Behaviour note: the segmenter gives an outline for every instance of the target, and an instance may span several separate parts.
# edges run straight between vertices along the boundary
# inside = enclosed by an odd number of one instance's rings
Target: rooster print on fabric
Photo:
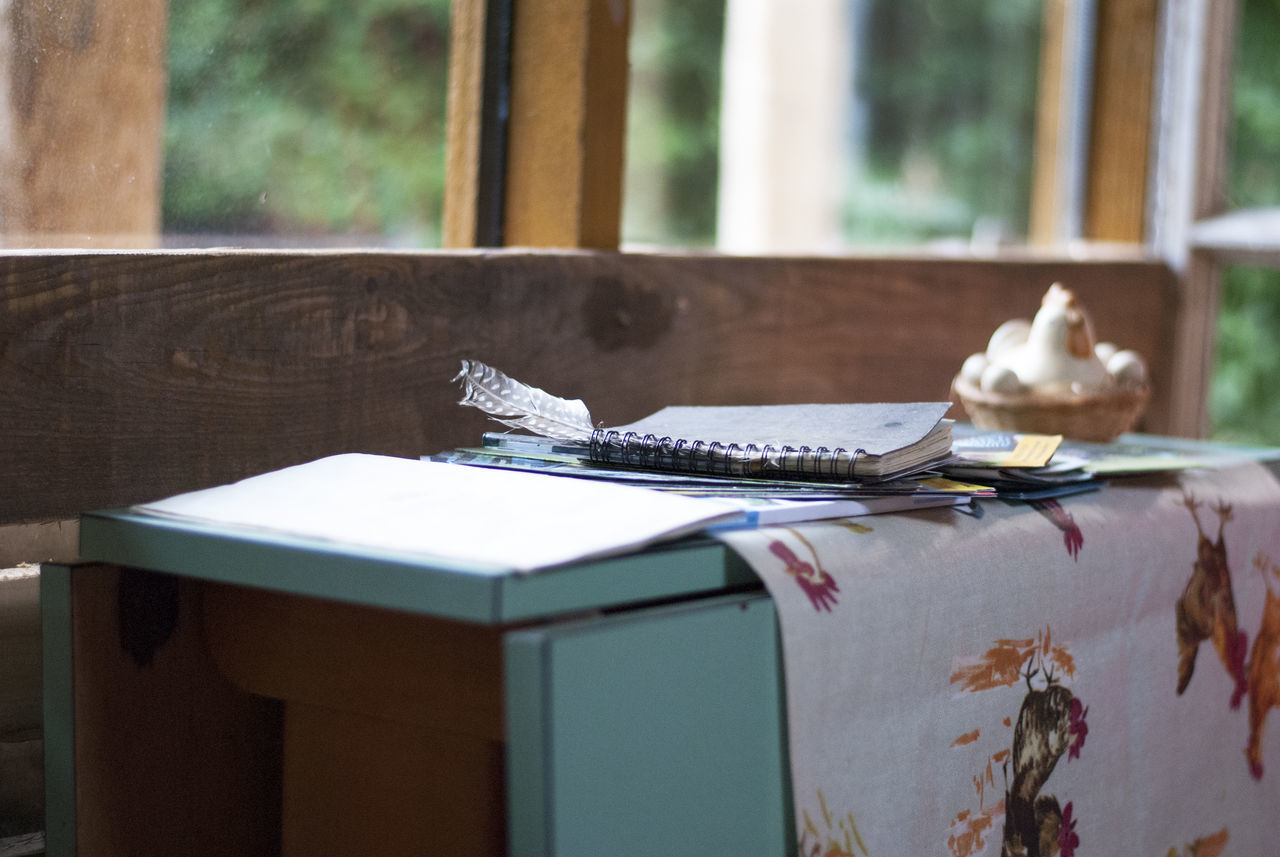
[[[1248,735],[1245,754],[1251,777],[1260,781],[1264,775],[1263,744],[1267,717],[1271,709],[1280,707],[1280,591],[1280,566],[1268,555],[1260,553],[1254,557],[1253,566],[1261,575],[1266,590],[1259,626],[1250,651],[1247,645],[1247,633],[1239,627],[1224,532],[1232,517],[1232,506],[1220,501],[1212,507],[1219,520],[1216,540],[1211,540],[1204,530],[1198,512],[1201,504],[1188,494],[1184,494],[1183,503],[1191,513],[1197,528],[1197,555],[1191,577],[1176,605],[1177,638],[1179,655],[1177,693],[1182,696],[1192,679],[1200,642],[1210,640],[1234,685],[1229,704],[1233,710],[1248,696]]]
[[[964,692],[980,692],[1020,686],[1026,687],[1016,718],[1004,718],[1003,725],[1014,730],[1010,741],[1006,739],[987,757],[984,768],[973,778],[979,806],[963,810],[954,818],[947,844],[953,857],[971,857],[985,851],[988,832],[1002,816],[1004,825],[1000,840],[1002,857],[1072,857],[1080,843],[1073,803],[1063,803],[1046,789],[1050,775],[1065,754],[1067,762],[1079,758],[1088,732],[1086,707],[1062,681],[1075,677],[1075,663],[1066,646],[1054,643],[1048,627],[1033,639],[1001,639],[981,657],[957,663],[949,680]],[[991,806],[987,802],[987,789],[996,786],[997,771],[1003,784],[1003,799]],[[967,746],[982,739],[981,728],[958,737],[952,747]]]
[[[1216,833],[1208,836],[1197,839],[1190,843],[1182,850],[1175,848],[1170,848],[1165,857],[1220,857],[1224,852],[1229,839],[1228,831],[1224,828]]]
[[[797,847],[798,857],[870,857],[870,853],[860,833],[853,812],[846,812],[844,816],[834,816],[828,807],[823,790],[818,788],[817,792],[822,828],[817,824],[807,809],[802,811],[804,825]]]
[[[1050,521],[1062,533],[1062,537],[1067,553],[1074,560],[1078,561],[1079,555],[1084,543],[1083,533],[1071,514],[1055,499],[1029,501],[1029,505]]]
[[[1178,649],[1177,694],[1182,696],[1192,679],[1200,643],[1210,640],[1227,672],[1236,682],[1229,702],[1232,709],[1238,708],[1249,687],[1245,667],[1247,635],[1239,629],[1224,536],[1225,525],[1232,519],[1232,507],[1222,501],[1211,507],[1219,519],[1216,541],[1212,541],[1206,533],[1198,513],[1201,504],[1191,494],[1184,494],[1183,502],[1194,520],[1198,534],[1197,553],[1191,576],[1176,604],[1176,622]]]
[[[1249,691],[1249,733],[1245,752],[1251,775],[1260,781],[1263,775],[1262,743],[1268,714],[1272,708],[1280,707],[1280,594],[1276,590],[1276,581],[1280,581],[1280,565],[1266,555],[1260,554],[1254,559],[1254,565],[1262,574],[1266,590],[1261,624],[1255,638],[1248,665]]]

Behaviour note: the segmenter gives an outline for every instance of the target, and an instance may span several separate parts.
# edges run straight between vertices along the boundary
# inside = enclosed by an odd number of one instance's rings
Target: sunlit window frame
[[[517,4],[510,0],[456,0],[453,13],[445,253],[475,247],[480,252],[499,233],[503,246],[617,254],[621,211],[622,160],[627,83],[626,36],[630,5],[622,0],[560,0]],[[1053,240],[1033,253],[1068,265],[1121,255],[1166,262],[1180,275],[1179,370],[1174,376],[1174,413],[1161,424],[1161,429],[1194,436],[1203,433],[1208,350],[1217,301],[1212,272],[1241,250],[1215,239],[1202,207],[1182,230],[1170,229],[1188,203],[1154,199],[1150,190],[1179,169],[1168,139],[1194,126],[1206,136],[1222,106],[1221,88],[1204,87],[1181,101],[1169,94],[1183,91],[1169,82],[1175,63],[1153,64],[1155,71],[1121,74],[1108,65],[1136,45],[1154,54],[1205,57],[1199,68],[1214,67],[1211,35],[1220,41],[1235,4],[1207,0],[1114,0],[1084,15],[1071,0],[1046,0],[1046,61],[1040,108],[1041,126],[1049,130],[1037,137],[1037,181],[1047,187],[1072,187],[1083,202],[1076,226],[1066,229],[1049,222]],[[134,278],[138,290],[156,296],[198,277],[229,296],[243,294],[248,264],[243,254],[214,250],[112,252],[96,269]],[[30,306],[72,288],[93,288],[67,279],[78,264],[75,251],[13,250],[0,255],[6,272],[0,283],[5,306]],[[0,387],[1,425],[12,437],[26,436],[50,403],[64,409],[91,407],[107,391],[81,389],[76,365],[50,370],[62,373],[44,403],[21,397]],[[360,276],[358,254],[276,250],[252,277],[265,288],[275,271],[321,271],[330,281]],[[936,282],[947,282],[949,272],[966,264],[954,257],[905,254],[872,260],[883,270],[919,279],[922,264]],[[73,450],[51,461],[31,461],[20,452],[0,467],[13,484],[38,484],[49,466],[65,476],[75,458]],[[1088,158],[1068,157],[1053,134],[1068,121],[1088,122]],[[494,74],[507,76],[505,150],[494,160]],[[669,253],[661,261],[672,277],[701,269],[697,257]],[[1174,44],[1187,19],[1216,17],[1196,31],[1201,39]],[[1111,157],[1142,152],[1142,169],[1119,169]],[[1012,269],[1027,262],[1026,248],[993,257]],[[1082,42],[1070,21],[1093,20],[1095,39]],[[113,480],[148,485],[148,475],[107,470]],[[1076,32],[1078,43],[1090,42],[1095,62],[1085,64],[1069,39]],[[853,272],[868,264],[867,257],[851,256],[831,263]],[[1053,196],[1038,192],[1036,204],[1042,212],[1055,210]],[[1267,262],[1280,264],[1275,241],[1262,252]],[[501,211],[500,232],[480,222]],[[1129,241],[1122,252],[1095,242]],[[79,511],[72,500],[59,506],[68,517]],[[223,478],[225,470],[201,472],[202,478]],[[169,359],[179,370],[185,356],[175,352]],[[1063,97],[1084,87],[1088,99]],[[1160,123],[1134,119],[1150,111]],[[1166,130],[1157,138],[1149,129],[1156,124]],[[1185,151],[1196,152],[1205,146],[1194,142]]]

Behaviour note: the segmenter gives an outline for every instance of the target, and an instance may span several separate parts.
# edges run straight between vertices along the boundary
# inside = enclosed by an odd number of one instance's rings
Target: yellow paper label
[[[979,493],[994,493],[994,489],[988,486],[967,483],[942,477],[932,477],[919,480],[920,484],[935,490],[944,492],[968,494]]]
[[[1014,450],[1001,462],[1001,466],[1010,467],[1040,467],[1048,463],[1063,439],[1062,435],[1041,435],[1029,434],[1019,436],[1018,442]]]

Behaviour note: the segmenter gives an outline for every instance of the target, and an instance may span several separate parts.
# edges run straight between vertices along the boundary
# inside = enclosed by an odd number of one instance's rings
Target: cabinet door
[[[794,842],[786,751],[785,699],[775,610],[768,596],[754,593],[632,611],[512,633],[505,640],[509,852],[516,857],[610,857],[696,854],[702,857],[788,854]]]

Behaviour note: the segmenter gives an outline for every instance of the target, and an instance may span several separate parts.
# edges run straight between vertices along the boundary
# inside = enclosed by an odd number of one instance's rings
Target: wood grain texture
[[[330,711],[340,710],[498,742],[504,739],[501,680],[502,661],[500,632],[488,627],[342,603],[209,583],[204,592],[204,620],[209,649],[222,672],[240,687],[258,695],[311,705]]]
[[[42,678],[39,572],[36,567],[0,568],[0,840],[43,829],[42,730],[41,726]]]
[[[511,246],[614,249],[619,246],[628,70],[629,0],[549,0],[514,4],[511,68],[511,105],[508,136],[504,244]]]
[[[1106,0],[1098,4],[1098,31],[1095,60],[1092,126],[1089,145],[1089,165],[1085,209],[1085,238],[1093,240],[1138,243],[1144,241],[1148,182],[1148,164],[1152,134],[1152,91],[1155,75],[1159,4],[1156,0]]]
[[[41,717],[41,666],[39,588],[39,570],[35,567],[0,568],[0,743],[24,741],[39,736]],[[4,793],[7,778],[0,763],[0,796]]]
[[[1169,431],[1192,436],[1204,436],[1210,428],[1206,394],[1195,395],[1196,390],[1207,391],[1211,379],[1217,310],[1220,300],[1222,270],[1209,253],[1193,252],[1189,256],[1184,289],[1180,296],[1181,309],[1175,334],[1171,371],[1175,377],[1185,379],[1180,388],[1173,389],[1168,406]]]
[[[281,837],[283,857],[341,857],[443,855],[454,857],[502,857],[507,854],[503,744],[431,729],[422,725],[380,719],[354,712],[307,705],[289,705],[286,716],[285,790]]]
[[[37,563],[51,561],[70,561],[78,556],[79,519],[66,519],[14,525],[0,525],[0,569],[16,566],[23,563]]]
[[[502,759],[504,739],[501,632],[492,628],[336,602],[208,583],[203,590],[205,636],[214,659],[225,675],[246,691],[284,702],[283,853],[290,854],[364,855],[375,841],[381,854],[502,854],[505,835]]]
[[[1030,241],[1038,245],[1052,246],[1062,233],[1063,196],[1059,174],[1065,167],[1064,160],[1069,156],[1060,145],[1062,138],[1061,125],[1064,107],[1062,96],[1067,65],[1065,56],[1066,14],[1065,0],[1044,0],[1036,110],[1031,203],[1028,232]]]
[[[1205,5],[1203,42],[1200,46],[1204,53],[1197,118],[1198,126],[1196,134],[1198,158],[1195,167],[1195,179],[1191,214],[1194,221],[1223,214],[1227,207],[1226,175],[1231,146],[1229,133],[1233,112],[1232,88],[1237,29],[1240,15],[1240,0],[1218,0]]]
[[[634,420],[665,405],[942,399],[965,356],[982,348],[1000,321],[1033,313],[1049,283],[1057,281],[1076,289],[1091,310],[1099,336],[1139,350],[1151,361],[1156,392],[1145,427],[1166,427],[1176,283],[1165,265],[1143,260],[808,258],[763,258],[512,251],[488,253],[212,253],[24,255],[0,258],[0,472],[13,490],[0,493],[0,524],[71,517],[86,509],[119,506],[220,483],[334,453],[356,451],[413,457],[476,441],[492,425],[479,412],[456,405],[461,393],[452,380],[463,358],[476,358],[559,395],[584,398],[595,420],[610,425]]]
[[[442,234],[444,247],[454,249],[475,246],[481,153],[481,113],[483,101],[484,41],[486,0],[455,0],[451,4],[446,153],[446,174],[449,178],[445,185]]]
[[[0,84],[8,95],[0,103],[0,243],[17,246],[152,246],[158,231],[166,77],[166,0],[68,0],[54,4],[32,0],[11,0],[0,24]]]
[[[72,660],[74,672],[75,826],[78,855],[157,855],[237,855],[278,853],[280,824],[281,716],[278,704],[239,691],[217,672],[205,651],[201,637],[198,585],[186,580],[178,584],[178,620],[173,633],[157,649],[150,665],[140,666],[121,649],[117,600],[119,568],[87,565],[72,569]]]

